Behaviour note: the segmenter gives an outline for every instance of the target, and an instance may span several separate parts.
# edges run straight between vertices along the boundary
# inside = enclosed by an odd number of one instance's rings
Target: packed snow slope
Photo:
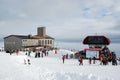
[[[0,52],[0,80],[120,80],[120,65],[116,66],[112,66],[109,62],[109,65],[104,66],[102,65],[98,65],[100,64],[98,60],[96,63],[97,64],[92,64],[90,65],[87,60],[84,60],[83,67],[81,64],[79,67],[79,63],[77,59],[67,59],[63,65],[62,60],[61,58],[63,54],[67,54],[68,53],[72,54],[72,52],[64,50],[59,50],[57,54],[54,53],[54,51],[49,51],[49,55],[42,58],[34,58],[34,54],[36,53],[31,53],[31,57],[29,57],[31,64],[31,65],[26,64],[25,66],[24,61],[25,57],[26,59],[25,52],[19,52],[19,53],[17,56],[15,53],[11,55],[7,53],[3,52]]]

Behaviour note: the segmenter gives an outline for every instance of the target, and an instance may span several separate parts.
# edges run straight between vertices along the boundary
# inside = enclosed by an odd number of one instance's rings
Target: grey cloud
[[[12,0],[8,1],[10,0],[2,0],[4,5],[1,7],[3,7],[1,12],[3,12],[2,16],[0,17],[5,16],[2,18],[6,19],[5,18],[12,20],[10,19],[17,19],[15,18],[19,19],[19,15],[24,14],[28,17],[26,17],[29,21],[30,19],[33,20],[42,20],[46,21],[46,20],[50,21],[52,20],[56,21],[56,20],[58,21],[65,20],[63,21],[71,19],[75,17],[79,17],[80,18],[84,13],[82,11],[83,8],[86,7],[87,4],[91,4],[93,2],[88,3],[86,0],[85,2],[74,0],[75,1],[71,0],[44,0],[19,0],[21,1]],[[89,6],[87,7],[94,8],[92,7],[97,8],[94,10],[97,10],[96,16],[99,12],[97,11],[99,11],[98,7],[94,7],[94,4],[91,5],[93,6]],[[94,3],[97,2],[96,0]],[[105,6],[101,8],[103,8],[106,6],[104,5]],[[82,4],[83,2],[84,4],[84,5]],[[101,3],[96,3],[99,4]],[[95,15],[94,12],[93,14]],[[103,5],[102,3],[101,5]]]
[[[111,34],[107,35],[111,42],[112,43],[120,43],[120,34]]]
[[[120,22],[119,24],[120,20],[116,19],[116,21],[114,25],[112,27],[108,28],[109,30],[120,33]]]
[[[75,16],[79,13],[76,12],[76,10],[80,11],[79,4],[77,3],[76,5],[75,1],[69,0],[65,1],[67,0],[59,0],[61,1],[57,0],[33,0],[35,1],[31,0],[19,0],[21,1],[12,0],[8,1],[10,0],[2,0],[1,2],[2,6],[1,4],[0,8],[1,6],[1,10],[0,10],[2,19],[6,20],[7,19],[11,20],[14,19],[19,19],[19,15],[22,14],[24,14],[28,17],[26,17],[29,21],[29,19],[34,20],[56,20],[68,18]]]
[[[55,41],[59,42],[63,42],[74,43],[81,43],[82,41],[82,39],[56,39]]]
[[[22,7],[20,7],[21,5],[19,1],[13,0],[1,0],[0,7],[0,18],[1,16],[0,20],[9,20],[16,19],[18,14],[19,14],[20,11],[18,10]]]
[[[120,23],[119,22],[116,24],[117,25],[112,28],[113,30],[117,30],[120,31]]]
[[[105,28],[103,30],[104,32],[110,30],[105,30],[107,25],[108,28],[110,26],[106,24],[113,24],[112,26],[116,25],[113,23],[117,21],[119,21],[114,18],[113,13],[114,13],[112,9],[114,9],[114,0],[110,0],[104,1],[95,0],[94,2],[86,0],[82,1],[84,0],[0,0],[0,28],[2,28],[2,30],[1,32],[9,34],[13,33],[14,34],[30,34],[28,33],[34,34],[36,33],[36,29],[37,27],[42,25],[47,27],[48,31],[49,34],[54,37],[55,35],[55,38],[63,37],[63,38],[67,39],[64,41],[76,41],[80,40],[76,37],[80,37],[81,39],[81,35],[90,34],[96,33],[97,31],[102,30],[101,27],[101,26],[105,26]],[[86,10],[90,12],[86,14],[86,15],[91,17],[85,17],[84,15]],[[110,23],[109,20],[105,18],[108,18],[112,16]],[[99,17],[103,18],[101,19],[97,18]],[[72,37],[76,38],[73,40]],[[10,28],[8,29],[6,31],[6,28]],[[4,25],[3,23],[4,21]]]
[[[86,36],[79,38],[80,37],[76,38],[65,38],[61,39],[57,38],[56,41],[62,42],[75,43],[75,42],[78,43],[82,43],[84,39],[87,35]],[[110,35],[103,35],[110,39],[110,42],[113,43],[120,43],[120,35],[118,34],[113,34],[115,35],[111,34],[112,35],[108,34]]]

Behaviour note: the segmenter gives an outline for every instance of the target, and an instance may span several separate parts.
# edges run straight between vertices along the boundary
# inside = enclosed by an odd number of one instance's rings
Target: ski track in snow
[[[17,56],[14,54],[10,56],[9,54],[4,53],[0,53],[0,66],[1,64],[0,73],[0,80],[119,80],[120,77],[118,77],[116,78],[117,75],[114,75],[114,73],[119,72],[120,68],[118,68],[119,66],[112,66],[112,68],[111,67],[111,65],[106,66],[94,65],[88,65],[88,64],[81,66],[78,65],[78,61],[76,60],[67,60],[66,59],[65,64],[63,64],[60,57],[62,54],[53,55],[49,55],[49,57],[39,58],[33,58],[34,53],[30,59],[31,61],[31,65],[26,64],[25,66],[23,61],[25,57],[25,55],[23,55],[23,52],[21,52],[20,55]],[[109,73],[111,69],[112,69],[111,73]],[[106,76],[108,74],[110,76]],[[52,53],[54,52],[49,52]],[[90,72],[93,71],[95,72]],[[105,77],[101,77],[102,76],[103,76]],[[94,71],[93,69],[94,67]],[[103,74],[101,74],[102,72]],[[106,74],[105,76],[104,75],[105,74]],[[99,75],[100,74],[102,75]]]

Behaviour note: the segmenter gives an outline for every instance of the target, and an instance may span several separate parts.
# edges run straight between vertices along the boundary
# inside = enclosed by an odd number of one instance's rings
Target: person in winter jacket
[[[24,64],[30,64],[28,65],[32,64],[30,62],[30,58],[29,57],[25,55],[24,58]]]
[[[79,65],[83,65],[83,58],[81,56],[79,59]]]
[[[66,54],[66,59],[68,59],[68,54]]]
[[[28,51],[28,56],[30,56],[31,52],[32,51]]]
[[[103,63],[103,56],[100,56],[100,65],[104,64]]]
[[[90,56],[89,60],[89,64],[91,64],[92,60]]]
[[[64,64],[65,59],[65,55],[63,55],[62,57],[62,61]]]
[[[107,62],[106,57],[102,57],[104,58],[102,59],[103,65],[106,65]]]
[[[57,50],[55,50],[55,54],[57,54]]]
[[[93,57],[93,63],[94,65],[96,61],[96,57]]]
[[[16,55],[18,55],[19,51],[20,50],[16,50]]]

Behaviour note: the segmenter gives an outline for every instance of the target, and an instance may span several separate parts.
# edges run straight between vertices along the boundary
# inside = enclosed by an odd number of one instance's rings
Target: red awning
[[[96,51],[102,51],[102,49],[100,48],[86,48],[83,50],[87,50]]]

